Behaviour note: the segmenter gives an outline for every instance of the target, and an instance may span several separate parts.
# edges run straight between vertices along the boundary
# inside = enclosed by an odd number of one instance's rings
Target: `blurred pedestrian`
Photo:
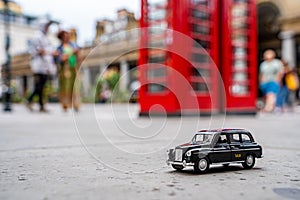
[[[286,81],[287,69],[288,71],[286,64],[285,66],[285,61],[282,61],[283,66],[284,66],[283,70],[283,74],[279,82],[279,91],[277,95],[276,104],[276,111],[280,112],[282,113],[286,111],[286,108],[288,104],[289,92],[288,88],[287,87]]]
[[[47,37],[48,30],[53,21],[45,20],[44,19],[39,22],[39,30],[31,41],[30,44],[31,61],[30,62],[31,68],[34,74],[34,89],[32,93],[27,100],[27,106],[30,111],[33,111],[32,104],[34,96],[38,95],[40,108],[40,112],[47,112],[44,105],[43,98],[43,93],[48,76],[51,75],[56,74],[56,68],[53,57],[55,49],[50,43]]]
[[[267,112],[271,112],[274,110],[276,103],[276,99],[280,89],[279,81],[281,80],[283,73],[283,69],[282,62],[279,60],[275,58],[275,53],[274,51],[269,49],[264,52],[264,60],[260,65],[260,73],[259,78],[260,84],[260,88],[262,92],[265,97],[265,105],[263,111]]]
[[[59,78],[60,101],[63,109],[66,111],[72,107],[72,102],[74,107],[75,111],[79,111],[80,103],[80,93],[79,70],[79,65],[80,57],[79,53],[80,49],[75,43],[70,41],[70,35],[68,31],[63,30],[58,33],[58,37],[61,43],[57,49],[58,54]],[[75,84],[76,77],[78,81],[77,80]]]
[[[285,73],[284,80],[286,84],[286,86],[289,92],[288,96],[287,100],[288,98],[287,104],[291,111],[293,111],[294,107],[296,103],[296,92],[299,88],[299,79],[297,74],[295,70],[291,67],[290,67],[286,61],[283,61],[284,71]]]

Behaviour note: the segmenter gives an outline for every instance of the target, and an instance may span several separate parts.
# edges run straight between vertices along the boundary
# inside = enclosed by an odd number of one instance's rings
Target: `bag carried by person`
[[[294,91],[298,89],[299,87],[299,80],[297,74],[293,72],[291,72],[287,74],[285,78],[286,84],[288,89],[292,91]]]

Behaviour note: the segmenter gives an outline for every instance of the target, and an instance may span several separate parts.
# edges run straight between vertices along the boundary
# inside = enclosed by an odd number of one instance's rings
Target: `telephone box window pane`
[[[233,53],[234,57],[239,57],[243,58],[247,56],[247,49],[246,48],[242,48],[238,47],[239,48],[235,48],[233,49]]]
[[[235,4],[232,8],[231,13],[232,17],[243,17],[248,16],[248,8],[247,4],[246,4],[242,2],[240,3],[242,4]]]
[[[156,39],[157,40],[152,39],[151,41],[150,39],[149,46],[149,47],[156,48],[163,48],[165,44],[165,41],[161,39],[162,40]]]
[[[164,63],[165,61],[165,56],[154,56],[156,57],[152,56],[154,57],[149,57],[149,63]]]
[[[208,35],[210,30],[209,29],[208,27],[203,26],[195,24],[190,25],[192,26],[192,31],[196,32],[197,33],[203,34],[204,35]]]
[[[167,22],[163,21],[158,23],[157,23],[150,26],[148,30],[149,30],[149,34],[152,35],[156,35],[161,34],[165,32],[168,26]]]
[[[235,3],[248,3],[248,0],[234,0]]]
[[[205,49],[209,48],[209,46],[210,46],[208,41],[204,41],[199,39],[194,39],[195,42],[193,42],[194,47],[200,48],[201,47]]]
[[[148,72],[148,79],[150,79],[158,77],[165,77],[166,75],[166,68],[155,68],[153,69],[149,69]]]
[[[195,62],[204,63],[208,63],[209,61],[209,59],[207,55],[193,53],[192,56],[192,60]]]
[[[210,77],[210,70],[206,69],[204,69],[192,67],[192,76],[201,77]]]
[[[193,89],[195,90],[193,91],[202,92],[208,92],[209,90],[209,89],[206,83],[194,82],[191,84]]]
[[[243,70],[247,68],[247,61],[243,60],[235,60],[233,64],[234,69],[237,70]]]
[[[201,10],[192,9],[191,14],[192,12],[192,16],[198,19],[207,20],[209,19],[209,14],[207,12],[199,11]]]
[[[244,82],[248,80],[248,74],[244,72],[237,72],[233,73],[233,80],[236,81]]]
[[[238,20],[233,20],[231,24],[232,24],[232,28],[235,29],[247,29],[248,27],[248,23],[247,25],[246,21]]]
[[[160,20],[166,19],[165,18],[166,14],[166,10],[160,9],[162,10],[155,10],[154,12],[154,10],[149,13],[149,19],[153,21]]]
[[[237,96],[242,95],[246,95],[249,91],[249,90],[248,86],[237,84],[235,84],[231,86],[230,90],[232,94]]]
[[[208,4],[208,0],[191,0],[191,2],[195,5],[200,5],[207,6]]]
[[[159,6],[166,5],[167,1],[168,0],[148,0],[148,4],[152,6],[152,5]]]
[[[157,24],[156,26],[149,27],[148,30],[150,36],[156,35],[160,35],[165,33],[166,29],[166,28],[162,22],[161,24]]]
[[[148,84],[148,92],[153,93],[158,93],[163,92],[165,91],[165,87],[163,82],[162,84]]]
[[[249,41],[248,37],[240,34],[232,34],[232,44],[238,46],[244,45]]]

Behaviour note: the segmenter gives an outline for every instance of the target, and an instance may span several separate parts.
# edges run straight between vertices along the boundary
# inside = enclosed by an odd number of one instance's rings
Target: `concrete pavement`
[[[273,199],[300,199],[300,111],[298,107],[295,113],[277,114],[260,114],[256,116],[228,116],[168,118],[161,117],[147,118],[138,118],[138,105],[117,104],[109,105],[83,105],[82,110],[78,114],[64,113],[57,104],[47,105],[51,113],[45,114],[36,112],[30,113],[21,105],[13,105],[14,113],[0,113],[0,199],[128,199]],[[226,169],[216,166],[204,175],[194,174],[190,168],[180,173],[175,171],[165,163],[167,149],[181,143],[187,142],[192,136],[194,131],[204,128],[222,127],[242,127],[252,131],[257,142],[263,146],[264,158],[258,160],[253,170],[245,170],[239,165],[234,165]]]

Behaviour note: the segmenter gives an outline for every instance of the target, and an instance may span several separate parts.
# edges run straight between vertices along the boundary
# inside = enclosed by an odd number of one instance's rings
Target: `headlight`
[[[188,151],[186,154],[186,156],[191,156],[191,151]]]

